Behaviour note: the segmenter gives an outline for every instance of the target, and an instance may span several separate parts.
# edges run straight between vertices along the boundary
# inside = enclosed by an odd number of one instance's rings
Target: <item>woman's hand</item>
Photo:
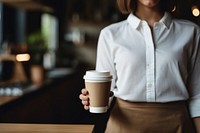
[[[89,102],[88,91],[86,89],[82,89],[81,91],[81,95],[80,93],[79,97],[81,100],[85,110],[89,110]]]
[[[85,88],[81,90],[81,94],[79,96],[80,100],[81,100],[85,110],[89,110],[89,99],[88,92]],[[111,90],[109,96],[110,97],[112,97],[114,94]]]

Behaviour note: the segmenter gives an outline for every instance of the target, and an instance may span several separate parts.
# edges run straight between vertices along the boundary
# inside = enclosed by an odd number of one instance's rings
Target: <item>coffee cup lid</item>
[[[112,76],[109,71],[103,71],[89,70],[91,71],[86,71],[86,74],[84,75],[84,79],[89,80],[98,80],[96,81],[101,80],[99,81],[106,80],[111,80],[112,78]]]

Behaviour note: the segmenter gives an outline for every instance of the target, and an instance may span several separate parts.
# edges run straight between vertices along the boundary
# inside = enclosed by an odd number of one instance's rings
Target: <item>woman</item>
[[[105,132],[110,133],[193,133],[195,132],[200,133],[200,28],[193,23],[188,21],[175,19],[168,13],[170,8],[168,0],[117,0],[119,8],[123,13],[130,13],[127,20],[108,26],[102,30],[99,37],[96,70],[108,70],[113,74],[112,89],[116,101],[110,115]],[[85,109],[89,110],[89,101],[86,90],[82,89],[80,96]]]

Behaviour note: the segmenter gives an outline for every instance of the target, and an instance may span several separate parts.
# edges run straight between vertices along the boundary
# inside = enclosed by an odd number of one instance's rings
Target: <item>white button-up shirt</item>
[[[113,24],[102,29],[99,37],[97,55],[96,69],[100,71],[103,70],[107,70],[111,72],[113,76],[112,85],[112,90],[116,97],[133,102],[159,102],[163,103],[176,101],[187,100],[189,101],[190,110],[192,117],[200,116],[200,28],[190,21],[173,19],[167,12],[160,21],[155,23],[152,32],[146,21],[141,20],[132,14],[128,16],[127,20]]]

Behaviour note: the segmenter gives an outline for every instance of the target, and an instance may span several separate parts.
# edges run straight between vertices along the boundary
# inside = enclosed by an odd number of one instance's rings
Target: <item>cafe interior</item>
[[[79,132],[103,132],[109,113],[95,114],[90,113],[84,109],[79,98],[79,94],[84,86],[83,76],[86,70],[95,69],[96,53],[97,43],[100,30],[104,27],[112,23],[126,19],[127,15],[119,12],[116,5],[116,0],[26,0],[0,0],[0,133],[6,133],[2,130],[11,130],[21,125],[21,128],[16,128],[16,131],[22,131],[22,127],[28,127],[33,125],[46,126],[41,128],[56,130],[54,132],[62,132],[61,129],[66,132],[73,132],[72,130]],[[200,0],[177,0],[171,13],[176,17],[190,20],[200,26]],[[54,127],[55,125],[64,127]],[[34,129],[39,128],[36,126]],[[48,131],[43,131],[47,133]]]

